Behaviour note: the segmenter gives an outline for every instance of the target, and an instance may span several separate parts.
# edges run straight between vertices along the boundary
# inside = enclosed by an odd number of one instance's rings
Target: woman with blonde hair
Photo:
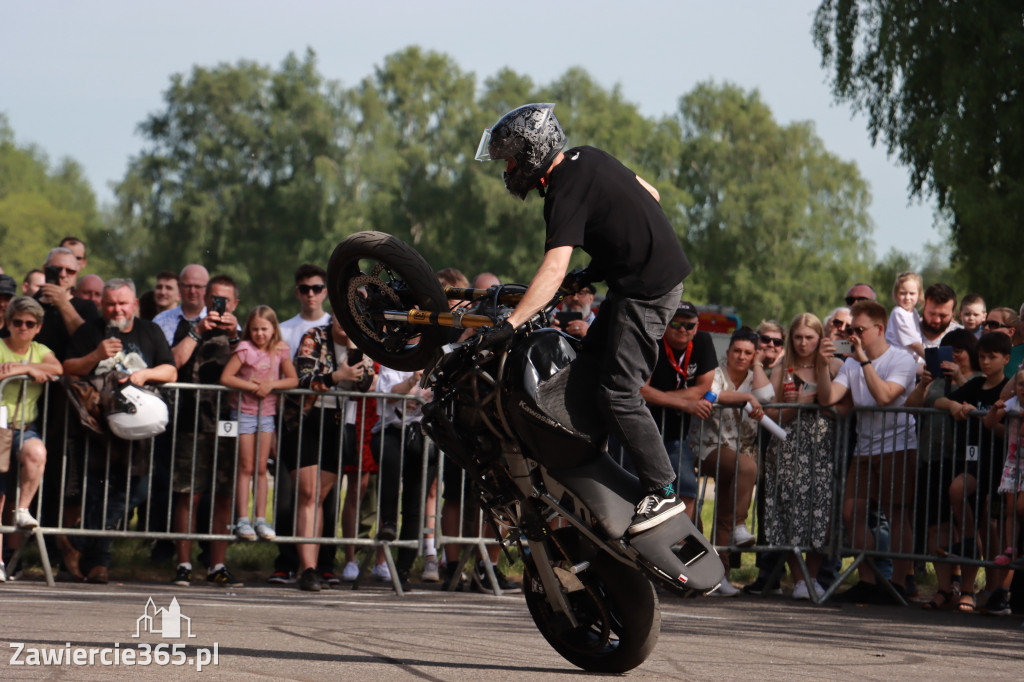
[[[817,379],[820,371],[832,375],[829,360],[819,353],[819,345],[825,336],[824,328],[815,314],[803,313],[795,317],[790,325],[782,361],[771,377],[776,402],[798,405],[766,411],[787,430],[788,438],[784,441],[773,439],[764,462],[763,525],[766,541],[771,545],[808,548],[806,560],[810,584],[801,576],[796,558],[791,555],[789,562],[795,581],[793,599],[807,599],[825,592],[815,578],[829,541],[829,531],[833,501],[833,482],[835,467],[836,424],[830,413],[811,407],[817,403]]]

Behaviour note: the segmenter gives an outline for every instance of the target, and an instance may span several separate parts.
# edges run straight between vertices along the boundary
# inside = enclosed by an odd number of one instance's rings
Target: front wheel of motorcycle
[[[449,335],[449,330],[435,326],[411,324],[407,321],[385,319],[384,311],[407,312],[414,309],[433,312],[448,312],[448,301],[435,274],[426,261],[416,250],[394,236],[381,232],[366,231],[350,235],[336,247],[329,261],[327,283],[331,305],[341,327],[358,348],[380,364],[401,371],[415,371],[426,368],[434,359]]]
[[[585,671],[601,673],[624,673],[642,664],[654,649],[660,632],[660,610],[654,586],[643,574],[599,552],[591,558],[589,567],[575,575],[582,584],[564,588],[567,600],[577,621],[577,626],[572,628],[566,617],[552,608],[545,596],[544,588],[530,557],[525,557],[523,589],[528,608],[537,626],[548,643],[564,658]],[[574,530],[566,528],[558,531],[563,546],[572,545]]]

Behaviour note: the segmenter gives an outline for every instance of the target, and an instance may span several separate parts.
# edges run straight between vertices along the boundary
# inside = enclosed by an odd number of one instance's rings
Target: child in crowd
[[[983,298],[978,293],[972,293],[965,296],[961,302],[960,311],[960,319],[965,329],[971,332],[979,339],[984,331],[984,325],[987,315],[987,307]]]
[[[236,412],[238,421],[239,453],[236,496],[236,535],[243,540],[274,539],[277,535],[265,518],[268,494],[267,463],[273,441],[277,400],[270,392],[276,389],[290,389],[298,386],[297,374],[290,357],[289,348],[282,340],[276,314],[270,306],[260,305],[251,311],[246,321],[242,340],[233,353],[221,376],[221,384],[243,392],[231,395],[231,403]],[[254,504],[255,523],[251,523],[248,515],[249,495],[254,471],[256,476],[256,494]]]
[[[1024,468],[1024,453],[1018,455],[1021,443],[1024,442],[1024,421],[1019,416],[1024,407],[1024,370],[1018,370],[1015,374],[1015,395],[1009,399],[997,401],[984,419],[985,426],[994,429],[1006,418],[1005,429],[1006,453],[998,493],[1003,494],[1005,501],[1004,509],[1013,511],[1014,516],[1006,519],[1004,542],[1006,549],[993,560],[997,565],[1006,566],[1011,563],[1015,555],[1016,538],[1024,522],[1024,494]]]
[[[885,338],[889,345],[899,347],[912,352],[919,360],[923,360],[924,352],[921,329],[921,319],[916,309],[917,304],[921,297],[923,281],[919,274],[912,272],[902,272],[897,275],[893,289],[893,296],[897,304],[891,312],[885,334]]]
[[[1004,430],[1001,424],[993,424],[992,428],[982,428],[984,421],[971,416],[972,411],[993,409],[1007,380],[1003,370],[1009,360],[1011,345],[1009,336],[999,333],[985,333],[977,343],[978,363],[982,373],[948,395],[937,399],[934,408],[947,411],[957,420],[963,422],[957,431],[956,457],[953,466],[954,478],[948,491],[956,529],[961,533],[960,546],[950,552],[969,559],[977,559],[982,554],[991,559],[998,550],[988,546],[979,554],[976,529],[985,529],[990,522],[988,498],[996,495],[1003,459],[996,454],[1002,452]],[[974,611],[976,606],[973,588],[978,566],[961,564],[962,590],[958,610]],[[993,591],[985,610],[1004,610],[1006,596],[1004,592]],[[986,569],[988,586],[1001,585],[1007,575]],[[983,518],[974,517],[976,508]],[[972,499],[977,494],[977,508]]]

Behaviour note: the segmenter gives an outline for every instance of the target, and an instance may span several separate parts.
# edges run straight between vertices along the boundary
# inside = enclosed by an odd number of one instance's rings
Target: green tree
[[[47,253],[66,236],[73,235],[90,244],[95,236],[103,232],[95,197],[78,163],[70,159],[64,159],[52,169],[46,155],[35,145],[18,145],[6,117],[0,114],[0,241],[3,245],[2,264],[7,273],[19,279],[30,269],[41,267]],[[90,271],[106,274],[103,257],[90,255]]]
[[[951,216],[953,259],[972,286],[985,293],[986,299],[1016,306],[1021,297],[1014,281],[1018,273],[1017,254],[1010,240],[1020,233],[1024,220],[1024,97],[1024,5],[996,0],[823,0],[816,13],[813,34],[825,68],[830,71],[834,96],[867,116],[871,142],[882,141],[910,171],[909,190],[913,196],[934,195]]]
[[[310,51],[301,59],[289,54],[277,71],[249,62],[207,68],[195,67],[188,78],[175,74],[165,95],[166,110],[151,116],[139,127],[149,146],[131,161],[126,177],[116,188],[119,204],[118,242],[138,246],[120,251],[123,267],[145,280],[164,268],[176,271],[188,263],[202,263],[212,272],[232,275],[238,281],[247,307],[255,304],[288,305],[294,267],[306,260],[321,263],[355,220],[352,178],[345,172],[351,128],[341,90],[317,73],[315,55]]]
[[[796,313],[807,311],[826,313],[851,280],[863,278],[873,258],[870,238],[873,227],[866,211],[871,197],[854,164],[841,161],[826,151],[809,122],[779,126],[757,92],[747,93],[735,86],[703,83],[681,98],[677,123],[682,134],[677,183],[693,201],[683,209],[685,224],[679,229],[695,272],[687,282],[690,299],[736,307],[744,320],[756,324],[760,318],[776,318],[785,324]]]

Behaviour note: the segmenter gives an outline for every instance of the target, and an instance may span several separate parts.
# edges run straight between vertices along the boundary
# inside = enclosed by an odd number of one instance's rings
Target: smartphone
[[[944,347],[925,348],[925,360],[926,368],[933,378],[937,379],[945,376],[941,367],[941,363],[945,361],[952,362],[953,358],[953,350],[952,346],[942,346]]]
[[[833,343],[835,351],[834,355],[850,355],[852,352],[852,342],[846,339],[834,339]]]
[[[212,296],[213,310],[219,314],[223,315],[226,311],[226,305],[227,301],[226,297],[220,296]]]
[[[571,321],[582,320],[583,318],[582,313],[577,311],[560,311],[555,314],[556,319],[560,327],[564,330]]]
[[[44,268],[44,281],[48,284],[59,284],[62,269],[58,266],[46,265]]]
[[[363,352],[359,349],[349,349],[346,361],[349,366],[354,366],[362,362],[364,356]]]

